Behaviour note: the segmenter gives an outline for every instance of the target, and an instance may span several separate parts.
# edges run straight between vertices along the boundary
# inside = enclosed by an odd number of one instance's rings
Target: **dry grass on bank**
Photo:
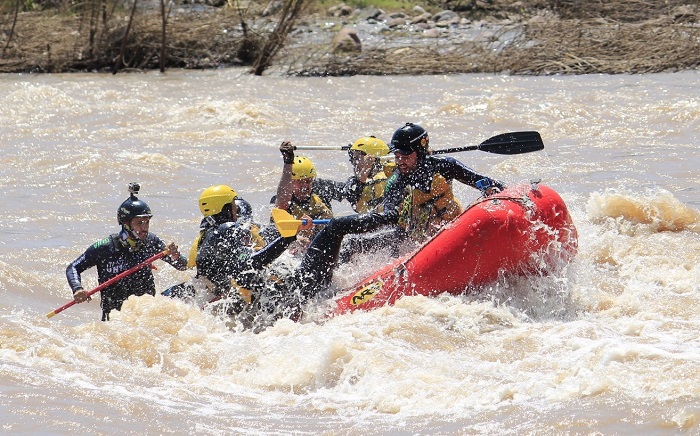
[[[595,73],[614,74],[628,73],[635,74],[694,69],[700,67],[700,28],[680,25],[586,23],[568,21],[559,21],[551,23],[524,26],[517,29],[517,35],[505,45],[497,49],[488,43],[470,42],[454,44],[447,50],[428,47],[407,47],[396,49],[368,49],[357,55],[327,55],[311,57],[290,69],[290,74],[306,76],[325,75],[375,75],[475,73],[506,73],[518,75],[587,74]],[[289,63],[305,55],[300,53],[287,53]]]
[[[495,31],[493,37],[477,41],[447,43],[439,38],[429,44],[404,44],[399,48],[389,48],[392,44],[386,43],[379,47],[366,46],[358,54],[332,54],[327,44],[308,45],[297,40],[280,51],[274,61],[290,74],[299,75],[409,74],[414,75],[476,72],[522,74],[644,73],[693,69],[700,67],[700,6],[683,6],[682,0],[650,1],[584,2],[569,0],[535,1],[547,10],[533,11],[537,19],[523,15]],[[113,18],[110,34],[92,36],[100,45],[91,42],[88,23],[77,15],[42,14],[33,12],[20,14],[15,24],[9,14],[0,17],[0,72],[37,72],[108,71],[119,54],[128,17]],[[240,29],[240,17],[229,9],[221,8],[205,13],[179,13],[169,17],[166,67],[171,68],[206,68],[237,65],[251,65],[254,51],[263,35],[249,32],[245,39]],[[124,63],[127,69],[158,69],[161,44],[161,22],[158,13],[139,12],[134,21],[124,53]],[[14,25],[13,40],[8,43],[7,36],[10,25]],[[401,33],[405,38],[405,32],[387,32],[387,40]],[[413,32],[416,40],[422,39],[421,32]],[[512,11],[506,10],[500,14],[514,16]]]
[[[105,35],[95,35],[95,39],[103,41],[91,51],[89,33],[84,29],[88,26],[77,16],[51,15],[37,13],[21,14],[16,26],[14,42],[9,45],[0,58],[0,72],[65,72],[105,70],[112,66],[120,52],[127,19],[122,17],[114,30]],[[170,17],[168,24],[167,64],[169,68],[211,68],[227,64],[235,64],[243,38],[233,32],[229,35],[228,30],[240,27],[237,17],[231,13],[204,14],[181,14]],[[158,69],[161,44],[161,21],[158,15],[153,13],[138,15],[132,26],[123,62],[127,69]]]
[[[700,27],[682,24],[662,23],[623,24],[611,22],[580,23],[563,21],[544,25],[528,26],[514,42],[502,54],[503,70],[508,70],[516,74],[570,74],[603,73],[609,74],[630,73],[636,74],[693,69],[700,67]]]

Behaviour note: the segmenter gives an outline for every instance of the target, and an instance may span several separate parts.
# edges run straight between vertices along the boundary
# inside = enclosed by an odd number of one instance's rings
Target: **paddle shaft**
[[[315,219],[311,221],[314,224],[326,224],[330,222],[330,219]],[[307,224],[307,220],[303,219],[301,220],[300,220],[303,225]]]
[[[497,135],[486,140],[479,145],[449,148],[436,150],[432,150],[432,154],[443,154],[477,150],[498,154],[509,155],[526,153],[541,150],[545,147],[539,133],[535,131],[522,131],[502,134]],[[351,146],[295,146],[294,149],[305,150],[348,150]]]
[[[168,254],[168,249],[151,257],[131,268],[120,273],[101,284],[87,293],[88,297],[100,291],[127,276],[165,256]],[[76,304],[76,300],[73,300],[47,314],[47,318],[50,318]]]
[[[346,145],[347,146],[316,146],[311,145],[307,146],[294,146],[294,150],[326,150],[345,151],[350,149],[350,146]]]

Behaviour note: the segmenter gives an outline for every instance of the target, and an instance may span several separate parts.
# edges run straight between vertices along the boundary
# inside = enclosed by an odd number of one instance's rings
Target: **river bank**
[[[476,73],[502,73],[520,75],[645,73],[696,69],[700,64],[700,11],[698,6],[686,6],[682,1],[648,2],[642,12],[628,2],[618,2],[616,8],[589,5],[579,10],[566,2],[532,2],[527,8],[517,1],[494,1],[477,14],[451,11],[429,13],[419,7],[392,13],[369,8],[318,12],[298,19],[274,58],[268,72],[300,76],[377,75]],[[255,12],[254,18],[245,21],[237,9],[193,4],[169,8],[165,39],[161,16],[155,7],[139,9],[130,22],[127,10],[103,16],[104,28],[99,27],[100,20],[84,13],[60,14],[48,11],[5,14],[2,23],[0,73],[114,71],[117,58],[123,70],[143,70],[166,68],[203,69],[252,65],[259,50],[275,29],[275,16]],[[356,44],[341,46],[333,41],[339,32],[354,32]]]

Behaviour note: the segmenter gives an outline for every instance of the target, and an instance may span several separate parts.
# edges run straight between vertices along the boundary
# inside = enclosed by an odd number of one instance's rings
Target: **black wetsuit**
[[[428,155],[419,161],[417,169],[409,174],[403,174],[397,170],[388,180],[384,198],[384,212],[390,214],[397,214],[406,194],[407,187],[411,186],[425,192],[429,191],[434,175],[439,174],[449,182],[456,180],[464,184],[477,188],[477,181],[485,180],[500,190],[504,189],[504,185],[500,182],[477,173],[459,161],[451,157]]]
[[[385,179],[381,180],[373,180],[371,176],[366,183],[361,183],[357,176],[353,175],[348,178],[345,182],[341,182],[324,179],[314,179],[312,188],[313,192],[318,195],[330,209],[332,200],[339,202],[346,200],[351,204],[353,210],[358,211],[358,204],[363,194],[363,190],[368,186],[378,183],[384,183]],[[382,204],[383,198],[381,197],[371,199],[369,203],[365,205],[366,208],[373,209]]]
[[[324,204],[332,211],[332,201],[342,202],[347,196],[346,183],[336,181],[328,179],[317,178],[312,181],[312,192],[320,197]]]
[[[146,238],[141,244],[138,250],[132,250],[121,242],[119,234],[114,234],[93,244],[81,255],[67,266],[66,275],[69,284],[74,294],[81,286],[81,274],[89,268],[97,266],[98,280],[100,284],[165,250],[166,244],[156,234],[149,233]],[[145,266],[104,289],[101,292],[102,321],[109,320],[109,312],[114,309],[120,310],[124,301],[131,295],[140,296],[146,294],[155,295],[155,284],[153,274],[150,266]],[[162,258],[178,270],[185,270],[187,266],[187,260],[183,255],[175,262],[169,255]]]
[[[214,293],[218,295],[226,294],[231,287],[231,279],[235,280],[239,286],[247,288],[256,288],[264,284],[259,282],[259,276],[257,272],[280,256],[286,249],[289,244],[294,241],[295,237],[286,238],[278,237],[260,250],[254,250],[251,230],[239,222],[226,222],[206,230],[200,242],[196,260],[197,266],[197,275],[205,277],[215,286]]]
[[[228,221],[212,223],[204,228],[204,232],[199,243],[196,261],[198,278],[204,278],[210,282],[212,292],[227,303],[226,313],[237,318],[245,327],[257,330],[284,316],[294,318],[300,314],[299,300],[291,297],[288,286],[284,283],[284,275],[281,271],[277,279],[275,271],[264,268],[278,258],[297,237],[278,237],[257,251],[254,246],[254,236],[249,225],[241,220],[234,222]]]

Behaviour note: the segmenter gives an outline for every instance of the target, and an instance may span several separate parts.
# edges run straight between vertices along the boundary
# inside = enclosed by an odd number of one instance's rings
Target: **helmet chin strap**
[[[139,249],[144,244],[140,239],[127,224],[123,224],[120,233],[120,241],[122,245],[129,248],[130,250],[135,251]]]

